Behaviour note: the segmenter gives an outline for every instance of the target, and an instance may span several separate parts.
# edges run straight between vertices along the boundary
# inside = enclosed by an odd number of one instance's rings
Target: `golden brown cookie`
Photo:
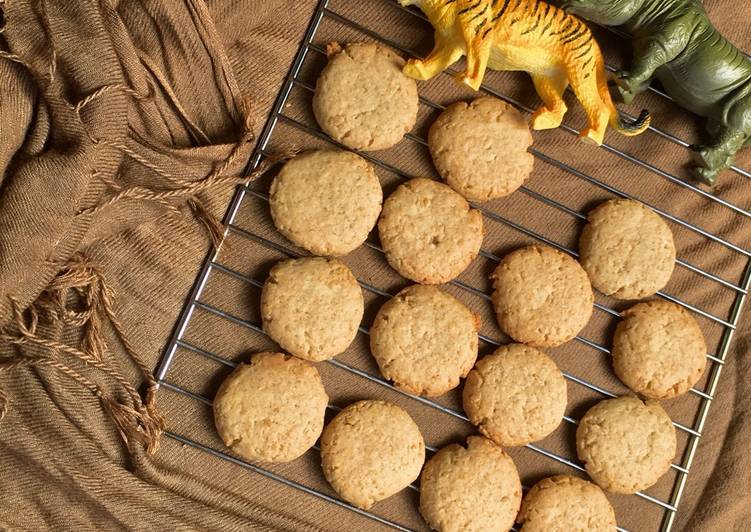
[[[466,376],[477,359],[479,318],[458,300],[434,286],[413,285],[404,289],[381,307],[370,330],[370,347],[383,376],[399,388],[410,393],[429,396],[441,395],[458,386],[460,379]]]
[[[424,441],[418,428],[407,412],[395,405],[384,401],[364,400],[350,405],[341,411],[325,428],[321,437],[321,456],[323,473],[335,491],[346,501],[360,508],[368,509],[376,502],[386,498],[404,489],[419,476],[425,457]]]
[[[576,434],[577,453],[591,478],[604,489],[618,493],[633,493],[654,485],[669,469],[676,452],[676,436],[675,429],[668,415],[658,402],[650,400],[643,402],[636,397],[624,396],[618,398],[603,400],[588,410],[579,423]]]
[[[667,399],[686,393],[702,376],[705,370],[707,347],[702,333],[696,321],[685,308],[667,301],[650,301],[635,305],[623,313],[623,319],[616,327],[612,352],[615,372],[622,381],[635,392],[652,399]]]
[[[335,150],[318,150],[303,153],[288,161],[275,178],[270,188],[270,210],[275,225],[282,234],[295,244],[317,255],[326,256],[342,256],[354,250],[364,242],[377,221],[381,209],[382,193],[380,183],[372,167],[362,157],[350,152]]]
[[[328,399],[318,372],[312,364],[282,353],[259,353],[252,356],[249,364],[240,364],[221,384],[213,403],[215,424],[218,432],[225,445],[246,459],[274,462],[288,462],[300,456],[313,446],[321,433]]]
[[[616,532],[616,520],[613,508],[602,490],[594,484],[580,478],[568,476],[553,476],[542,480],[534,485],[523,499],[517,522],[522,524],[521,532],[549,532],[555,530],[570,532]]]
[[[618,299],[637,299],[649,296],[664,288],[672,275],[676,258],[676,251],[671,230],[660,216],[638,201],[617,199],[602,203],[588,214],[588,223],[581,234],[579,246],[581,264],[588,274],[594,287],[603,293]]]
[[[551,358],[535,348],[519,344],[500,346],[493,354],[481,358],[468,376],[463,391],[463,403],[464,409],[471,422],[477,426],[480,432],[502,446],[520,446],[543,439],[557,428],[563,417],[567,403],[567,388],[563,375]]]
[[[294,355],[308,360],[319,361],[329,359],[345,351],[355,337],[364,312],[364,305],[362,291],[356,279],[346,265],[337,259],[311,257],[281,261],[272,268],[262,290],[261,309],[264,331],[285,350]]]
[[[513,460],[499,447],[487,439],[479,436],[469,436],[466,447],[456,444],[445,446],[427,462],[423,471],[420,484],[420,512],[432,529],[442,532],[506,531],[512,527],[521,502],[521,485],[519,476]]]
[[[472,209],[464,198],[446,185],[430,179],[416,178],[401,185],[386,199],[378,225],[380,239],[389,264],[404,277],[423,284],[438,284],[448,282],[464,271],[478,254],[483,240],[483,216],[476,210]]]
[[[337,141],[351,148],[366,151],[386,149],[396,144],[415,125],[418,108],[418,96],[416,82],[402,73],[405,61],[390,49],[372,43],[351,43],[343,49],[335,43],[328,46],[329,62],[318,77],[313,103],[313,111],[322,130]]]
[[[550,347],[559,345],[575,337],[588,322],[593,311],[594,297],[587,274],[573,258],[551,247],[533,245],[518,249],[504,257],[491,277],[494,281],[492,299],[500,327],[505,333],[518,342],[538,347]]]
[[[470,103],[458,102],[447,107],[429,129],[428,144],[432,158],[438,172],[448,185],[471,201],[484,201],[509,195],[519,188],[532,171],[534,158],[527,150],[533,141],[528,125],[522,114],[508,104],[494,97],[485,96],[476,99]]]

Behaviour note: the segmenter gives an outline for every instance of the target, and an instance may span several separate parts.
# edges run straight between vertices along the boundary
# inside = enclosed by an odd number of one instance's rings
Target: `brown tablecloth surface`
[[[148,372],[156,367],[216,231],[215,219],[222,216],[253,147],[250,132],[260,132],[315,8],[315,0],[148,0],[87,2],[0,0],[4,26],[0,42],[0,321],[4,328],[0,350],[0,387],[10,400],[0,430],[0,528],[12,530],[71,529],[217,529],[374,530],[381,524],[159,434],[164,416],[167,429],[220,450],[207,405],[163,388],[151,399]],[[705,531],[746,530],[751,526],[751,458],[747,453],[751,430],[751,363],[747,356],[751,336],[747,308],[733,339],[679,508],[674,529]],[[535,148],[744,248],[751,249],[751,219],[605,149],[586,147],[565,131],[535,133]],[[471,426],[324,363],[320,368],[333,402],[341,406],[361,397],[384,397],[402,404],[418,421],[429,444],[439,446],[471,433]],[[332,0],[331,9],[381,32],[401,45],[425,54],[431,43],[426,23],[378,0]],[[261,335],[198,311],[184,338],[228,360],[243,360],[251,351],[274,347]],[[580,221],[541,204],[530,194],[518,193],[488,207],[566,245],[575,247]],[[711,241],[678,224],[672,224],[681,258],[732,283],[739,284],[748,260],[721,243]],[[582,213],[610,194],[559,167],[538,160],[528,187]],[[729,318],[736,293],[680,267],[666,291],[724,320]],[[608,143],[683,178],[689,152],[653,132],[625,140],[610,132]],[[178,352],[166,380],[209,399],[229,368],[183,349]],[[258,280],[282,254],[232,232],[223,245],[217,261]],[[562,368],[607,388],[625,394],[603,355],[574,342],[551,353]],[[257,292],[236,278],[211,276],[202,300],[250,321],[257,317]],[[751,4],[713,0],[705,3],[713,21],[740,47],[751,52]],[[690,142],[698,138],[701,123],[653,93],[636,102],[652,111],[658,126]],[[346,258],[359,277],[392,293],[405,285],[375,251],[366,247]],[[637,497],[612,496],[620,522],[631,530],[657,530],[663,512]],[[263,203],[247,200],[238,213],[235,225],[289,247],[271,226]],[[374,507],[374,512],[409,527],[424,527],[415,510],[417,495],[408,491]],[[296,462],[270,469],[330,495],[313,451]],[[382,157],[409,175],[433,174],[423,148],[405,142]],[[748,211],[751,206],[751,180],[728,171],[710,194]],[[525,449],[512,451],[525,483],[569,469]],[[487,218],[484,249],[499,255],[531,239]],[[530,106],[538,104],[527,78],[516,74],[491,74],[488,83]],[[284,122],[268,146],[270,151],[325,144]],[[472,96],[445,77],[419,87],[424,97],[443,104]],[[369,38],[329,17],[314,43]],[[691,395],[666,404],[674,420],[693,426],[700,399]],[[299,86],[284,113],[312,126],[308,94]],[[614,318],[598,312],[584,335],[607,346]],[[570,383],[571,416],[579,417],[599,396]],[[375,374],[362,337],[340,360]],[[492,260],[480,259],[461,279],[486,291]],[[565,427],[541,445],[572,457],[573,429]],[[719,351],[724,327],[713,320],[699,317],[712,353]],[[609,58],[615,63],[627,56],[623,42],[599,31]],[[501,339],[484,300],[468,301],[484,318],[483,333]],[[313,81],[324,60],[311,52],[300,79]],[[666,501],[676,477],[673,471],[649,493]],[[422,108],[416,135],[421,137],[436,111]],[[379,166],[386,193],[401,177]],[[574,102],[567,122],[579,128],[583,117]],[[367,319],[371,319],[380,300],[367,297]],[[736,164],[751,170],[751,149]],[[598,296],[598,301],[619,311],[624,305]],[[269,184],[266,176],[252,185],[261,192]],[[456,408],[456,395],[440,400]],[[679,431],[682,452],[690,439]]]

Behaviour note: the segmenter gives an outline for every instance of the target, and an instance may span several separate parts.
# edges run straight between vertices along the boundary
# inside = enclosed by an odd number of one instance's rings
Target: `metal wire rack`
[[[723,313],[661,291],[658,296],[683,306],[716,331],[717,349],[708,355],[707,377],[689,392],[696,404],[690,420],[673,421],[683,443],[672,469],[674,477],[665,497],[642,492],[634,496],[662,511],[658,530],[667,531],[672,528],[698,446],[751,281],[751,251],[738,243],[670,213],[668,208],[648,200],[645,194],[626,190],[573,166],[561,157],[530,147],[535,158],[600,193],[640,200],[693,238],[712,244],[725,261],[742,261],[736,281],[679,257],[677,264],[684,274],[696,278],[728,300]],[[309,102],[314,86],[303,72],[314,71],[326,56],[319,30],[326,24],[336,26],[361,40],[372,40],[383,43],[409,56],[417,54],[410,47],[359,23],[351,13],[359,9],[351,4],[367,4],[369,10],[387,9],[390,17],[424,18],[419,12],[404,8],[390,0],[372,0],[354,3],[334,0],[320,0],[285,81],[261,134],[248,168],[248,173],[273,154],[270,144],[279,128],[288,127],[320,142],[343,148],[311,124],[295,115],[293,101]],[[256,289],[263,287],[263,279],[222,263],[220,249],[209,253],[155,375],[160,387],[210,407],[212,400],[173,381],[170,372],[181,352],[189,352],[214,362],[225,369],[235,367],[236,363],[193,340],[186,339],[186,333],[196,313],[206,313],[259,335],[264,335],[261,325],[203,299],[208,282],[217,276],[235,280]],[[358,509],[324,491],[256,464],[248,463],[191,436],[169,430],[168,437],[333,504],[343,507],[386,526],[405,531],[411,528],[370,511]],[[259,250],[271,250],[282,256],[296,257],[303,254],[288,243],[242,226],[238,221],[239,213],[248,202],[266,202],[269,198],[261,187],[249,183],[237,189],[227,213],[225,238],[240,238]],[[606,142],[602,147],[625,165],[630,165],[665,180],[685,194],[694,194],[702,204],[731,211],[739,224],[751,219],[750,210],[703,189],[649,162]],[[410,395],[395,389],[377,374],[335,358],[327,363],[357,378],[387,388],[443,415],[468,423],[461,409],[430,399]],[[541,242],[577,257],[576,250],[534,229],[530,220],[516,221],[506,214],[481,205],[474,205],[487,219],[528,240]],[[530,186],[523,186],[518,193],[578,223],[587,218],[580,210]],[[540,444],[529,444],[526,450],[562,467],[581,472],[585,469],[571,454],[549,449]],[[593,382],[578,371],[563,371],[567,380],[600,398],[619,395],[609,387]],[[360,153],[379,169],[401,179],[411,178],[411,174],[382,157],[380,153]],[[485,290],[461,278],[451,282],[456,290],[487,304],[489,297]],[[532,113],[532,107],[486,83],[481,90],[504,100],[525,113]],[[653,125],[650,132],[680,149],[689,147],[689,142]],[[575,339],[579,345],[607,356],[610,352],[603,342],[581,335]],[[390,292],[365,279],[358,279],[364,290],[380,298],[392,297]],[[605,318],[613,320],[620,315],[613,306],[598,301],[595,305]],[[430,112],[440,111],[445,107],[422,94],[420,98],[421,107]],[[409,133],[406,138],[424,151],[427,142],[417,133]],[[492,348],[502,343],[490,334],[480,334],[481,341]],[[500,257],[484,247],[480,256],[491,263],[498,262]],[[741,179],[751,178],[749,171],[734,166],[731,170]],[[376,242],[370,240],[364,245],[376,255],[383,252]],[[577,418],[569,414],[564,417],[564,425],[576,426]],[[564,124],[560,130],[568,134],[579,135],[574,127]],[[668,101],[670,97],[653,87],[653,94]],[[363,323],[359,332],[368,335],[367,326]]]

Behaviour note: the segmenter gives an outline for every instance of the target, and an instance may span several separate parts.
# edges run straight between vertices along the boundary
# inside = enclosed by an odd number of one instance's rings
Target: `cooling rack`
[[[690,392],[680,407],[667,406],[679,436],[679,450],[670,472],[656,488],[629,496],[628,507],[655,516],[655,530],[671,531],[751,282],[751,251],[740,236],[751,232],[751,213],[728,194],[703,189],[664,162],[666,152],[682,157],[688,153],[690,131],[670,132],[658,120],[646,135],[654,135],[655,147],[639,157],[629,152],[627,140],[609,139],[602,147],[611,161],[597,173],[579,152],[575,110],[557,132],[546,133],[550,142],[535,143],[530,151],[544,171],[572,184],[562,196],[551,184],[529,180],[517,193],[499,203],[476,205],[493,229],[477,260],[485,263],[452,282],[447,289],[489,317],[488,287],[482,280],[506,251],[521,243],[544,243],[576,257],[575,237],[589,207],[605,197],[634,198],[650,206],[670,223],[680,244],[675,275],[667,289],[656,296],[680,304],[698,318],[710,345],[706,375]],[[209,410],[212,403],[208,395],[181,382],[174,368],[182,358],[197,356],[216,365],[217,376],[236,366],[234,358],[202,341],[206,326],[190,329],[205,316],[244,333],[264,337],[259,318],[214,301],[211,294],[218,291],[242,300],[257,298],[271,260],[306,255],[274,232],[268,219],[267,193],[270,174],[238,188],[227,211],[224,243],[207,257],[155,374],[162,393],[175,393]],[[316,75],[325,62],[325,44],[331,40],[380,42],[408,56],[417,55],[431,34],[422,14],[390,0],[320,0],[248,165],[248,174],[281,147],[294,143],[307,147],[342,147],[320,131],[309,113]],[[544,441],[511,451],[524,479],[536,479],[554,472],[576,474],[585,473],[570,444],[579,417],[593,401],[626,393],[616,379],[598,379],[589,366],[608,367],[609,338],[622,306],[598,295],[594,321],[566,349],[578,353],[554,355],[569,384],[569,395],[579,404],[565,414],[560,441]],[[468,92],[458,93],[449,71],[421,87],[419,125],[403,140],[403,151],[397,158],[387,152],[361,153],[375,166],[387,194],[392,186],[421,172],[429,162],[424,134],[427,124],[451,101],[472,96]],[[381,502],[372,512],[358,509],[341,500],[322,483],[288,476],[283,469],[246,462],[231,454],[216,441],[170,427],[167,436],[240,467],[349,510],[386,527],[409,531],[421,527],[418,516],[405,522],[384,511]],[[445,419],[471,428],[456,399],[436,400],[413,396],[397,390],[382,378],[367,359],[367,341],[359,339],[354,354],[324,362],[350,379],[374,386]],[[372,266],[367,272],[354,271],[372,308],[396,292],[393,272],[389,273],[376,237],[372,234],[357,259]],[[529,87],[514,74],[489,73],[482,90],[529,114],[536,104]],[[675,215],[671,193],[658,193],[658,187],[667,188],[708,216],[696,221]],[[506,341],[488,317],[479,337],[486,353]],[[263,256],[256,267],[246,268],[224,253],[227,242],[234,250],[245,249],[247,256]],[[651,186],[610,178],[613,173],[647,175],[656,185]],[[677,112],[668,95],[652,87],[650,101]],[[709,220],[715,213],[731,213],[734,232]],[[731,181],[743,184],[751,174],[736,165],[728,171]],[[682,286],[701,286],[691,301],[680,296]],[[533,217],[514,208],[517,203],[536,206]],[[615,501],[621,531],[629,530],[628,522]],[[401,31],[412,24],[422,28],[418,36]],[[368,338],[368,312],[358,336]],[[383,21],[378,27],[363,24],[365,19]],[[404,162],[414,160],[421,169],[405,168]],[[442,445],[451,440],[451,435],[433,438]],[[341,407],[333,401],[329,408],[334,413]],[[440,445],[427,445],[429,455]],[[609,60],[613,51],[603,47]]]

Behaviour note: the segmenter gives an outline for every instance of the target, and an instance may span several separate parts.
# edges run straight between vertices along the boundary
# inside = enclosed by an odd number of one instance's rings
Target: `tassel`
[[[197,220],[204,226],[211,240],[214,249],[218,249],[224,237],[224,227],[222,223],[206,209],[202,202],[195,196],[188,199],[187,203]]]
[[[16,357],[0,361],[0,371],[23,367],[45,365],[56,369],[88,389],[97,397],[115,424],[128,449],[136,442],[142,444],[148,454],[156,453],[166,423],[155,404],[156,381],[140,355],[125,335],[123,328],[114,311],[114,294],[97,268],[80,255],[72,259],[34,304],[24,313],[16,300],[12,299],[15,322],[2,333],[0,339],[18,346]],[[109,322],[126,351],[138,367],[147,383],[145,401],[132,384],[103,356],[108,348],[103,329],[105,320]],[[40,315],[53,322],[60,320],[67,324],[84,327],[82,350],[51,339],[39,337],[38,330]],[[130,406],[107,397],[101,386],[60,360],[64,356],[85,367],[93,367],[114,381],[130,397]],[[82,310],[67,308],[66,303],[71,290],[76,291],[86,307]],[[0,421],[6,415],[8,408],[8,396],[0,389]],[[46,352],[43,357],[30,357],[23,348],[28,343]]]

